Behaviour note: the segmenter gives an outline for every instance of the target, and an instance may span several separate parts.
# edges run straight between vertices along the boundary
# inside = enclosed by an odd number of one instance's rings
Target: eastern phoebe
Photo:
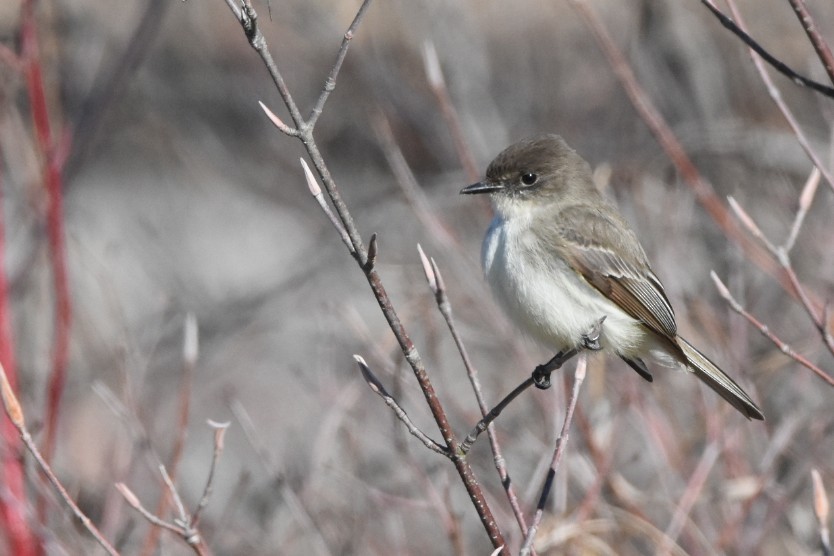
[[[698,377],[749,419],[764,420],[763,412],[736,383],[704,355],[678,334],[674,311],[634,232],[611,203],[595,188],[588,163],[556,135],[549,134],[522,140],[505,149],[489,164],[485,180],[461,189],[462,194],[490,193],[496,214],[485,236],[481,255],[485,276],[497,298],[514,321],[543,344],[564,353],[580,349],[590,333],[604,319],[598,341],[602,349],[623,359],[646,380],[653,380],[642,359],[649,356],[667,366],[681,366]]]

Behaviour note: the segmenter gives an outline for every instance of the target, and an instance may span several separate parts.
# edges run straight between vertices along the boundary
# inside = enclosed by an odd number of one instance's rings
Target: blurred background
[[[183,325],[188,312],[199,322],[200,351],[189,393],[191,411],[176,484],[190,508],[199,500],[211,460],[213,434],[205,419],[231,422],[201,530],[216,554],[489,554],[491,548],[451,464],[415,441],[362,379],[351,355],[360,353],[423,430],[440,439],[423,399],[358,267],[307,190],[299,162],[302,144],[276,131],[257,105],[259,100],[290,122],[260,60],[223,1],[37,2],[36,14],[49,114],[54,132],[69,147],[63,169],[64,226],[72,312],[68,377],[61,404],[54,468],[70,492],[125,554],[147,553],[149,525],[122,501],[112,485],[124,481],[151,510],[164,491],[156,464],[170,461],[180,431]],[[834,361],[802,306],[725,236],[679,175],[629,100],[589,29],[568,2],[399,1],[373,3],[353,42],[336,88],[315,130],[318,143],[364,238],[379,233],[379,272],[459,434],[464,435],[480,417],[461,362],[425,281],[417,251],[418,241],[442,270],[455,315],[490,403],[495,403],[551,355],[516,332],[496,307],[479,272],[480,241],[491,215],[484,199],[459,198],[458,189],[476,180],[491,158],[512,141],[539,132],[561,133],[595,168],[595,177],[633,224],[675,306],[681,331],[737,378],[767,414],[765,424],[747,421],[692,377],[657,369],[650,385],[619,361],[592,358],[569,445],[539,537],[541,554],[669,554],[815,554],[819,541],[809,472],[816,467],[830,493],[834,487],[834,418],[831,387],[788,357],[726,306],[708,276],[714,269],[744,306],[802,355],[830,372]],[[732,194],[777,245],[786,238],[812,165],[762,83],[745,48],[697,0],[590,2],[650,97],[722,200]],[[46,229],[43,173],[23,74],[6,51],[0,62],[0,143],[6,267],[22,405],[38,440],[51,361],[55,299]],[[271,51],[304,114],[311,109],[359,2],[287,0],[255,4]],[[496,431],[522,506],[531,514],[564,416],[565,383],[550,390],[525,392],[497,421]],[[793,69],[825,83],[826,75],[788,3],[780,0],[738,1],[753,37]],[[819,301],[831,299],[834,261],[831,187],[823,179],[790,257],[799,278]],[[832,170],[834,102],[770,72],[814,148]],[[517,548],[521,539],[483,437],[469,457],[509,543]],[[52,495],[47,495],[47,526],[39,529],[53,554],[87,554],[95,548]],[[425,58],[435,51],[472,165],[459,153],[444,105],[426,78]],[[16,0],[0,6],[0,38],[8,52],[18,52],[22,8]],[[810,0],[809,6],[828,43],[834,42],[834,4]],[[163,531],[156,554],[188,554],[183,541]],[[48,491],[28,465],[30,492]]]

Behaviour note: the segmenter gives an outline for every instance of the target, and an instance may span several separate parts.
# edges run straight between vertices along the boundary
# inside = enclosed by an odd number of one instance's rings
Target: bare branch
[[[248,2],[241,11],[239,20],[249,42],[261,58],[287,107],[294,124],[299,131],[299,140],[303,143],[336,212],[349,240],[349,251],[362,270],[389,326],[396,338],[406,360],[411,368],[446,444],[446,450],[456,469],[484,528],[494,547],[505,545],[504,539],[480,486],[470,466],[459,451],[458,440],[455,436],[444,409],[439,401],[419,353],[396,312],[376,270],[367,266],[368,254],[357,227],[323,158],[313,135],[311,126],[306,125],[269,51],[264,37],[257,27],[257,14]],[[364,10],[367,0],[359,10]],[[354,21],[358,24],[359,16]]]
[[[830,81],[834,84],[834,57],[830,48],[820,33],[813,19],[808,11],[804,0],[789,0],[789,1],[805,31],[829,77]]]
[[[326,80],[325,84],[307,120],[306,125],[311,132],[321,114],[325,104],[329,96],[335,88],[337,78],[348,50],[350,42],[370,3],[370,0],[364,0],[348,29],[345,33],[335,61]]]
[[[711,271],[711,276],[720,295],[728,304],[732,310],[742,316],[752,325],[757,329],[786,355],[801,365],[812,371],[830,385],[834,387],[834,378],[831,377],[824,371],[802,355],[798,353],[789,345],[783,341],[764,324],[757,319],[750,313],[744,309],[742,305],[733,297],[726,286],[720,279],[714,271]]]
[[[813,163],[820,171],[830,186],[834,191],[834,176],[826,169],[828,168],[812,148],[809,141],[792,112],[783,99],[779,90],[775,85],[767,70],[762,62],[762,58],[754,54],[750,54],[753,62],[770,96],[781,112],[790,126],[800,145]],[[746,27],[734,0],[727,0],[728,5],[739,26],[743,31]]]
[[[370,369],[364,359],[358,355],[353,356],[359,367],[364,379],[368,384],[372,391],[379,395],[384,401],[388,407],[392,409],[397,417],[406,427],[408,431],[425,445],[429,449],[439,454],[450,457],[448,450],[421,431],[411,420],[405,411],[393,397],[387,391],[379,380]]]
[[[214,429],[214,446],[213,453],[208,475],[202,496],[194,512],[191,520],[193,528],[198,525],[202,512],[207,505],[212,492],[216,467],[224,448],[224,439],[225,433],[231,422],[216,422],[208,419],[207,424]]]
[[[506,396],[481,419],[463,441],[460,449],[467,453],[480,434],[485,431],[507,406],[517,397],[534,383],[534,378],[530,376]]]
[[[586,375],[587,365],[587,357],[586,353],[580,353],[574,376],[574,382],[568,402],[565,419],[559,436],[556,441],[556,445],[551,462],[532,523],[527,532],[520,554],[526,556],[531,555],[532,545],[543,516],[544,508],[561,461],[565,446],[569,438],[569,432],[578,398],[579,392]]]
[[[778,71],[790,79],[796,84],[805,87],[809,88],[826,96],[834,98],[834,89],[803,76],[799,74],[782,62],[768,52],[748,34],[740,23],[738,25],[716,8],[710,0],[701,0],[704,5],[713,13],[720,23],[743,41],[747,46]]]
[[[181,535],[181,528],[173,524],[167,522],[159,518],[146,509],[141,503],[138,498],[125,484],[120,482],[115,485],[116,488],[132,508],[137,511],[148,521],[154,525],[168,530],[178,535]]]
[[[491,424],[508,403],[530,385],[517,388],[512,398],[508,397],[490,412],[483,395],[477,370],[471,360],[456,327],[442,274],[434,258],[428,258],[418,243],[418,251],[430,288],[434,294],[438,308],[445,321],[463,362],[483,418],[461,444],[460,451],[465,454],[469,452],[478,435],[486,429],[496,469],[521,532],[527,531],[527,523],[512,482],[494,429]],[[532,385],[532,377],[527,381]]]
[[[94,538],[99,545],[110,555],[119,555],[118,551],[107,541],[95,525],[77,505],[57,477],[41,453],[25,425],[24,413],[16,396],[9,382],[4,368],[0,363],[0,391],[5,411],[11,422],[17,430],[22,442],[33,456],[39,469],[47,478],[60,497],[83,526]]]
[[[442,115],[451,133],[459,160],[469,180],[472,181],[477,180],[480,174],[473,155],[466,141],[458,114],[449,94],[434,44],[430,41],[424,41],[422,52],[426,76]]]

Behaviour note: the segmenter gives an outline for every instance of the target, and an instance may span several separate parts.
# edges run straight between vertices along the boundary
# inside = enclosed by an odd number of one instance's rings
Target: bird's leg
[[[599,341],[606,316],[603,316],[596,322],[587,333],[583,334],[581,338],[580,347],[558,352],[556,355],[547,362],[536,367],[532,374],[533,384],[540,389],[548,389],[551,385],[550,377],[552,372],[560,368],[566,362],[579,353],[580,349],[587,349],[593,351],[597,351],[601,349]]]

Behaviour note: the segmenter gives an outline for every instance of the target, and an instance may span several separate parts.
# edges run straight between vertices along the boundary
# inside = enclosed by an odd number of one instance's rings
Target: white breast
[[[603,349],[625,355],[641,352],[640,346],[645,334],[638,322],[605,298],[569,267],[566,262],[546,249],[537,239],[531,226],[531,212],[517,210],[509,220],[497,215],[491,224],[483,243],[482,260],[486,278],[500,303],[514,321],[525,331],[547,347],[557,351],[576,347],[581,339],[602,316],[606,315],[601,342]]]

